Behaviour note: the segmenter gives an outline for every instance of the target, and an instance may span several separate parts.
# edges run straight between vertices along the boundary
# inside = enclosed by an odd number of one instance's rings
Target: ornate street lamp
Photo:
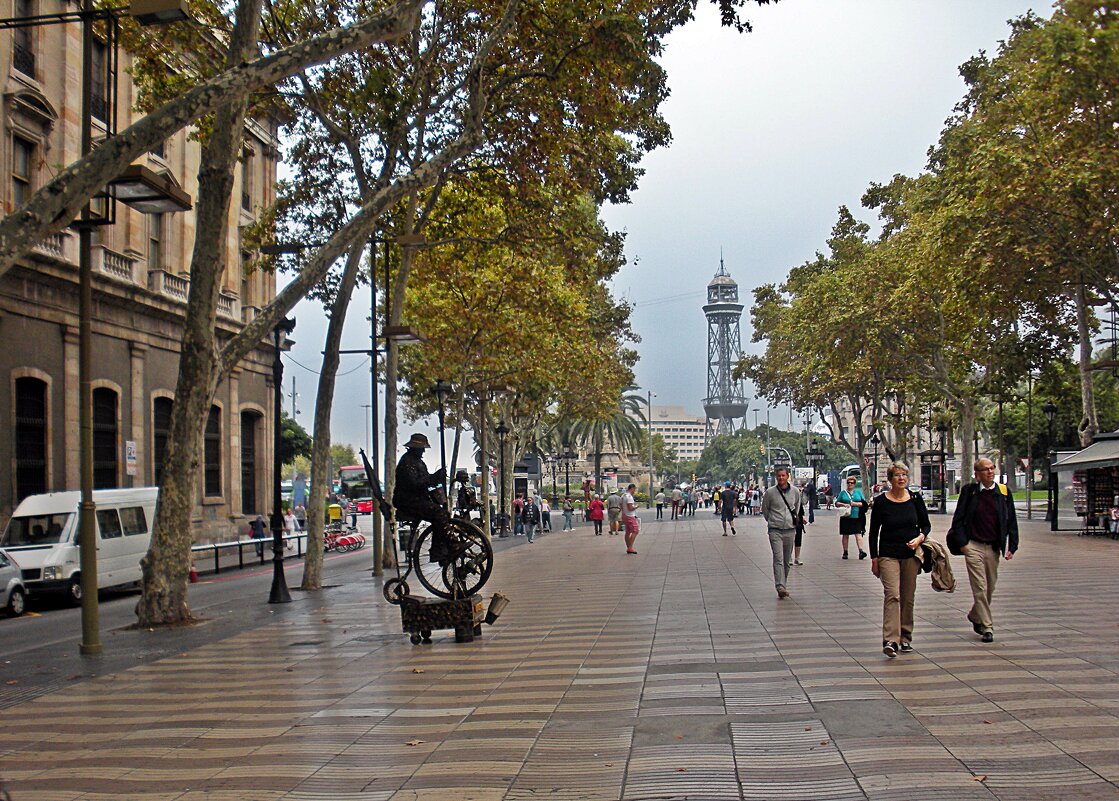
[[[878,446],[881,441],[876,429],[869,441],[874,447],[873,466],[873,472],[874,484],[877,484],[878,468]]]
[[[283,366],[282,353],[285,345],[290,346],[286,337],[294,330],[295,322],[294,318],[287,318],[278,323],[274,329],[274,358],[273,362],[274,408],[273,472],[273,506],[270,524],[273,540],[273,575],[268,604],[289,603],[291,599],[283,568],[283,539],[284,523],[282,509],[281,486],[281,465],[280,445],[282,437],[281,415]]]
[[[563,454],[563,459],[565,475],[565,497],[570,495],[569,481],[570,479],[570,471],[578,455],[571,451],[569,445],[565,444],[565,450]]]
[[[1045,519],[1051,521],[1051,530],[1057,530],[1056,498],[1056,475],[1053,470],[1055,459],[1054,436],[1054,424],[1058,409],[1052,401],[1048,401],[1042,409],[1047,421],[1047,465],[1048,469],[1047,498]]]
[[[505,483],[505,441],[510,430],[502,420],[495,429],[499,442],[499,501],[501,509],[498,517],[499,537],[509,537],[508,530],[508,516],[506,510]]]
[[[946,467],[946,436],[948,429],[947,424],[942,420],[936,426],[936,430],[939,435],[939,450],[940,502],[940,513],[946,514],[947,496],[946,488],[947,484]]]
[[[444,429],[445,425],[445,412],[444,405],[452,390],[451,384],[440,377],[430,391],[436,397],[438,405],[441,465],[444,476],[444,496],[447,497],[446,455]]]

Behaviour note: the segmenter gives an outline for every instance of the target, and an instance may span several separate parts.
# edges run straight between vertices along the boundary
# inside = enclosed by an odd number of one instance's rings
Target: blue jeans
[[[532,522],[525,522],[524,524],[525,534],[528,542],[533,542],[537,528],[537,524]]]
[[[573,510],[566,510],[563,512],[564,518],[564,531],[573,530]]]

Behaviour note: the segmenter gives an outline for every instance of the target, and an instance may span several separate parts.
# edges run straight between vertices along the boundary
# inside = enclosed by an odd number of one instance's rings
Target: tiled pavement
[[[488,590],[503,590],[513,601],[500,621],[473,644],[455,644],[448,632],[437,632],[434,645],[413,647],[399,631],[398,611],[382,602],[378,586],[356,568],[344,586],[324,591],[318,601],[284,607],[271,621],[156,662],[84,681],[0,709],[0,768],[15,801],[368,801],[576,799],[899,799],[1119,799],[1119,621],[1115,618],[1119,542],[1050,534],[1040,523],[1023,523],[1023,550],[1002,570],[996,601],[997,640],[984,647],[963,618],[971,600],[961,562],[955,564],[961,585],[954,595],[935,594],[923,576],[918,589],[916,653],[888,661],[879,651],[880,587],[863,561],[840,561],[836,518],[824,513],[807,536],[804,567],[794,568],[790,599],[778,602],[771,585],[768,545],[757,520],[743,523],[736,538],[720,537],[712,514],[679,521],[645,521],[636,556],[626,556],[620,537],[593,537],[586,527],[502,551]]]

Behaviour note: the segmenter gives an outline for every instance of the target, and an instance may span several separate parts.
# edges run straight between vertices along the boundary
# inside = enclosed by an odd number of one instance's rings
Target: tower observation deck
[[[708,322],[708,351],[707,396],[703,401],[709,429],[714,424],[715,435],[735,432],[735,420],[745,417],[749,407],[742,380],[733,379],[732,374],[735,366],[742,358],[740,327],[740,319],[744,307],[739,302],[737,283],[731,278],[720,257],[720,266],[707,289],[707,302],[703,309]]]

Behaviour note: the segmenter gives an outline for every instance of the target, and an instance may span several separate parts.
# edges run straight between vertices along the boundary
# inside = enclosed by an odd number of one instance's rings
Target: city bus
[[[351,500],[363,499],[372,497],[371,487],[363,465],[352,465],[339,468],[338,475],[339,492]]]

